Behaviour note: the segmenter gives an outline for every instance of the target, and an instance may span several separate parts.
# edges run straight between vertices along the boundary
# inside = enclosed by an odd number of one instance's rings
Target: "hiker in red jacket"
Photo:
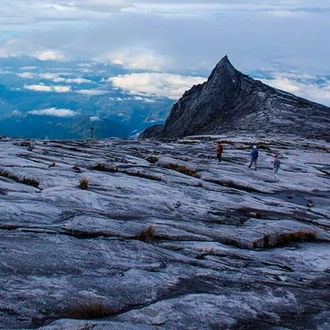
[[[219,141],[216,148],[216,154],[218,161],[219,164],[221,162],[221,158],[223,150],[223,147],[220,141]]]

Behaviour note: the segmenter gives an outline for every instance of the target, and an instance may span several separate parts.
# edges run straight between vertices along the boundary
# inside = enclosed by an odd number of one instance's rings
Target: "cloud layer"
[[[126,90],[132,94],[142,94],[151,96],[166,97],[174,99],[180,98],[185,91],[191,88],[192,85],[200,84],[206,80],[202,77],[185,77],[180,75],[155,73],[136,73],[134,74],[128,74],[115,77],[110,77],[109,80],[114,87],[120,88]]]
[[[132,72],[127,75],[119,75],[109,80],[113,85],[133,93],[166,96],[176,98],[193,84],[204,80],[223,55],[227,54],[234,65],[240,70],[246,73],[261,72],[267,73],[272,72],[273,78],[264,81],[300,93],[303,97],[320,100],[328,103],[328,79],[320,84],[320,77],[328,77],[330,73],[330,45],[327,41],[330,28],[330,1],[284,0],[275,1],[267,0],[237,1],[219,0],[111,0],[54,0],[50,2],[45,0],[3,0],[0,22],[0,58],[23,57],[27,56],[44,62],[58,62],[63,63],[73,61],[85,63],[86,67],[81,67],[81,72],[89,70],[87,64],[100,63],[119,66]],[[42,78],[51,80],[54,84],[26,84],[25,88],[38,91],[67,92],[71,90],[70,84],[88,83],[80,77],[66,77],[58,76]],[[311,75],[313,79],[304,82],[291,77],[282,78],[289,72],[298,72]],[[82,88],[80,93],[91,94],[103,93],[102,91]],[[37,78],[28,72],[20,72],[27,79]]]
[[[71,87],[69,86],[64,86],[56,85],[50,86],[42,84],[34,84],[30,85],[25,85],[24,88],[28,90],[31,90],[39,92],[51,92],[62,93],[66,93],[71,91]]]
[[[28,112],[29,114],[34,115],[52,116],[59,117],[72,117],[76,115],[77,115],[77,113],[69,109],[47,108],[49,109],[36,110],[32,110]]]

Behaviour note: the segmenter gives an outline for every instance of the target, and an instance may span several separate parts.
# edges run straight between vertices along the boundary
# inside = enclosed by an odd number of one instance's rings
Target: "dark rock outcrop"
[[[207,81],[202,84],[193,86],[190,90],[186,91],[183,95],[173,106],[164,126],[153,126],[141,133],[140,138],[175,138],[193,135],[210,134],[220,134],[235,131],[239,132],[280,133],[285,134],[287,133],[330,140],[329,128],[330,124],[330,108],[269,86],[251,78],[237,70],[230,62],[226,55],[214,68]]]

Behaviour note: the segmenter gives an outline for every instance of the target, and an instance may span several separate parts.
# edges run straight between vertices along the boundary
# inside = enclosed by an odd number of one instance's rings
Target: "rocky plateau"
[[[209,329],[330,330],[330,148],[326,139],[277,133],[276,138],[271,134],[226,134],[220,135],[197,135],[165,142],[145,139],[67,140],[29,140],[1,137],[0,142],[0,329],[82,330],[87,329]],[[259,147],[259,166],[257,171],[248,168],[249,152],[254,143]],[[279,152],[281,163],[278,182],[273,180],[272,163],[274,152]],[[219,164],[215,156],[215,146],[218,139],[224,144],[223,160]]]

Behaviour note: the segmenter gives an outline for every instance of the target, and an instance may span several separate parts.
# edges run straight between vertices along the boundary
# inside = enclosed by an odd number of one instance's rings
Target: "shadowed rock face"
[[[288,133],[311,137],[321,137],[330,140],[328,129],[330,122],[330,108],[307,100],[268,86],[241,73],[230,62],[226,55],[216,66],[205,83],[193,87],[187,91],[183,95],[173,106],[164,126],[156,126],[146,129],[139,137],[144,138],[172,138],[203,134],[221,134],[227,132],[261,132],[273,134],[280,133],[284,134]]]
[[[285,329],[329,329],[330,305],[329,297],[330,275],[330,207],[329,203],[330,157],[329,145],[322,140],[300,139],[294,136],[279,136],[279,140],[234,135],[230,136],[203,136],[164,143],[160,141],[115,139],[108,140],[68,141],[0,139],[0,329],[42,329],[46,330],[163,329],[167,330],[262,329],[272,330]],[[248,169],[248,154],[253,143],[259,146],[258,171]],[[274,152],[280,152],[279,181],[273,182],[272,163]],[[221,164],[215,157],[215,145],[220,138],[223,142],[224,150]],[[101,319],[86,320],[96,308]],[[84,190],[80,184],[85,177],[87,183]]]

